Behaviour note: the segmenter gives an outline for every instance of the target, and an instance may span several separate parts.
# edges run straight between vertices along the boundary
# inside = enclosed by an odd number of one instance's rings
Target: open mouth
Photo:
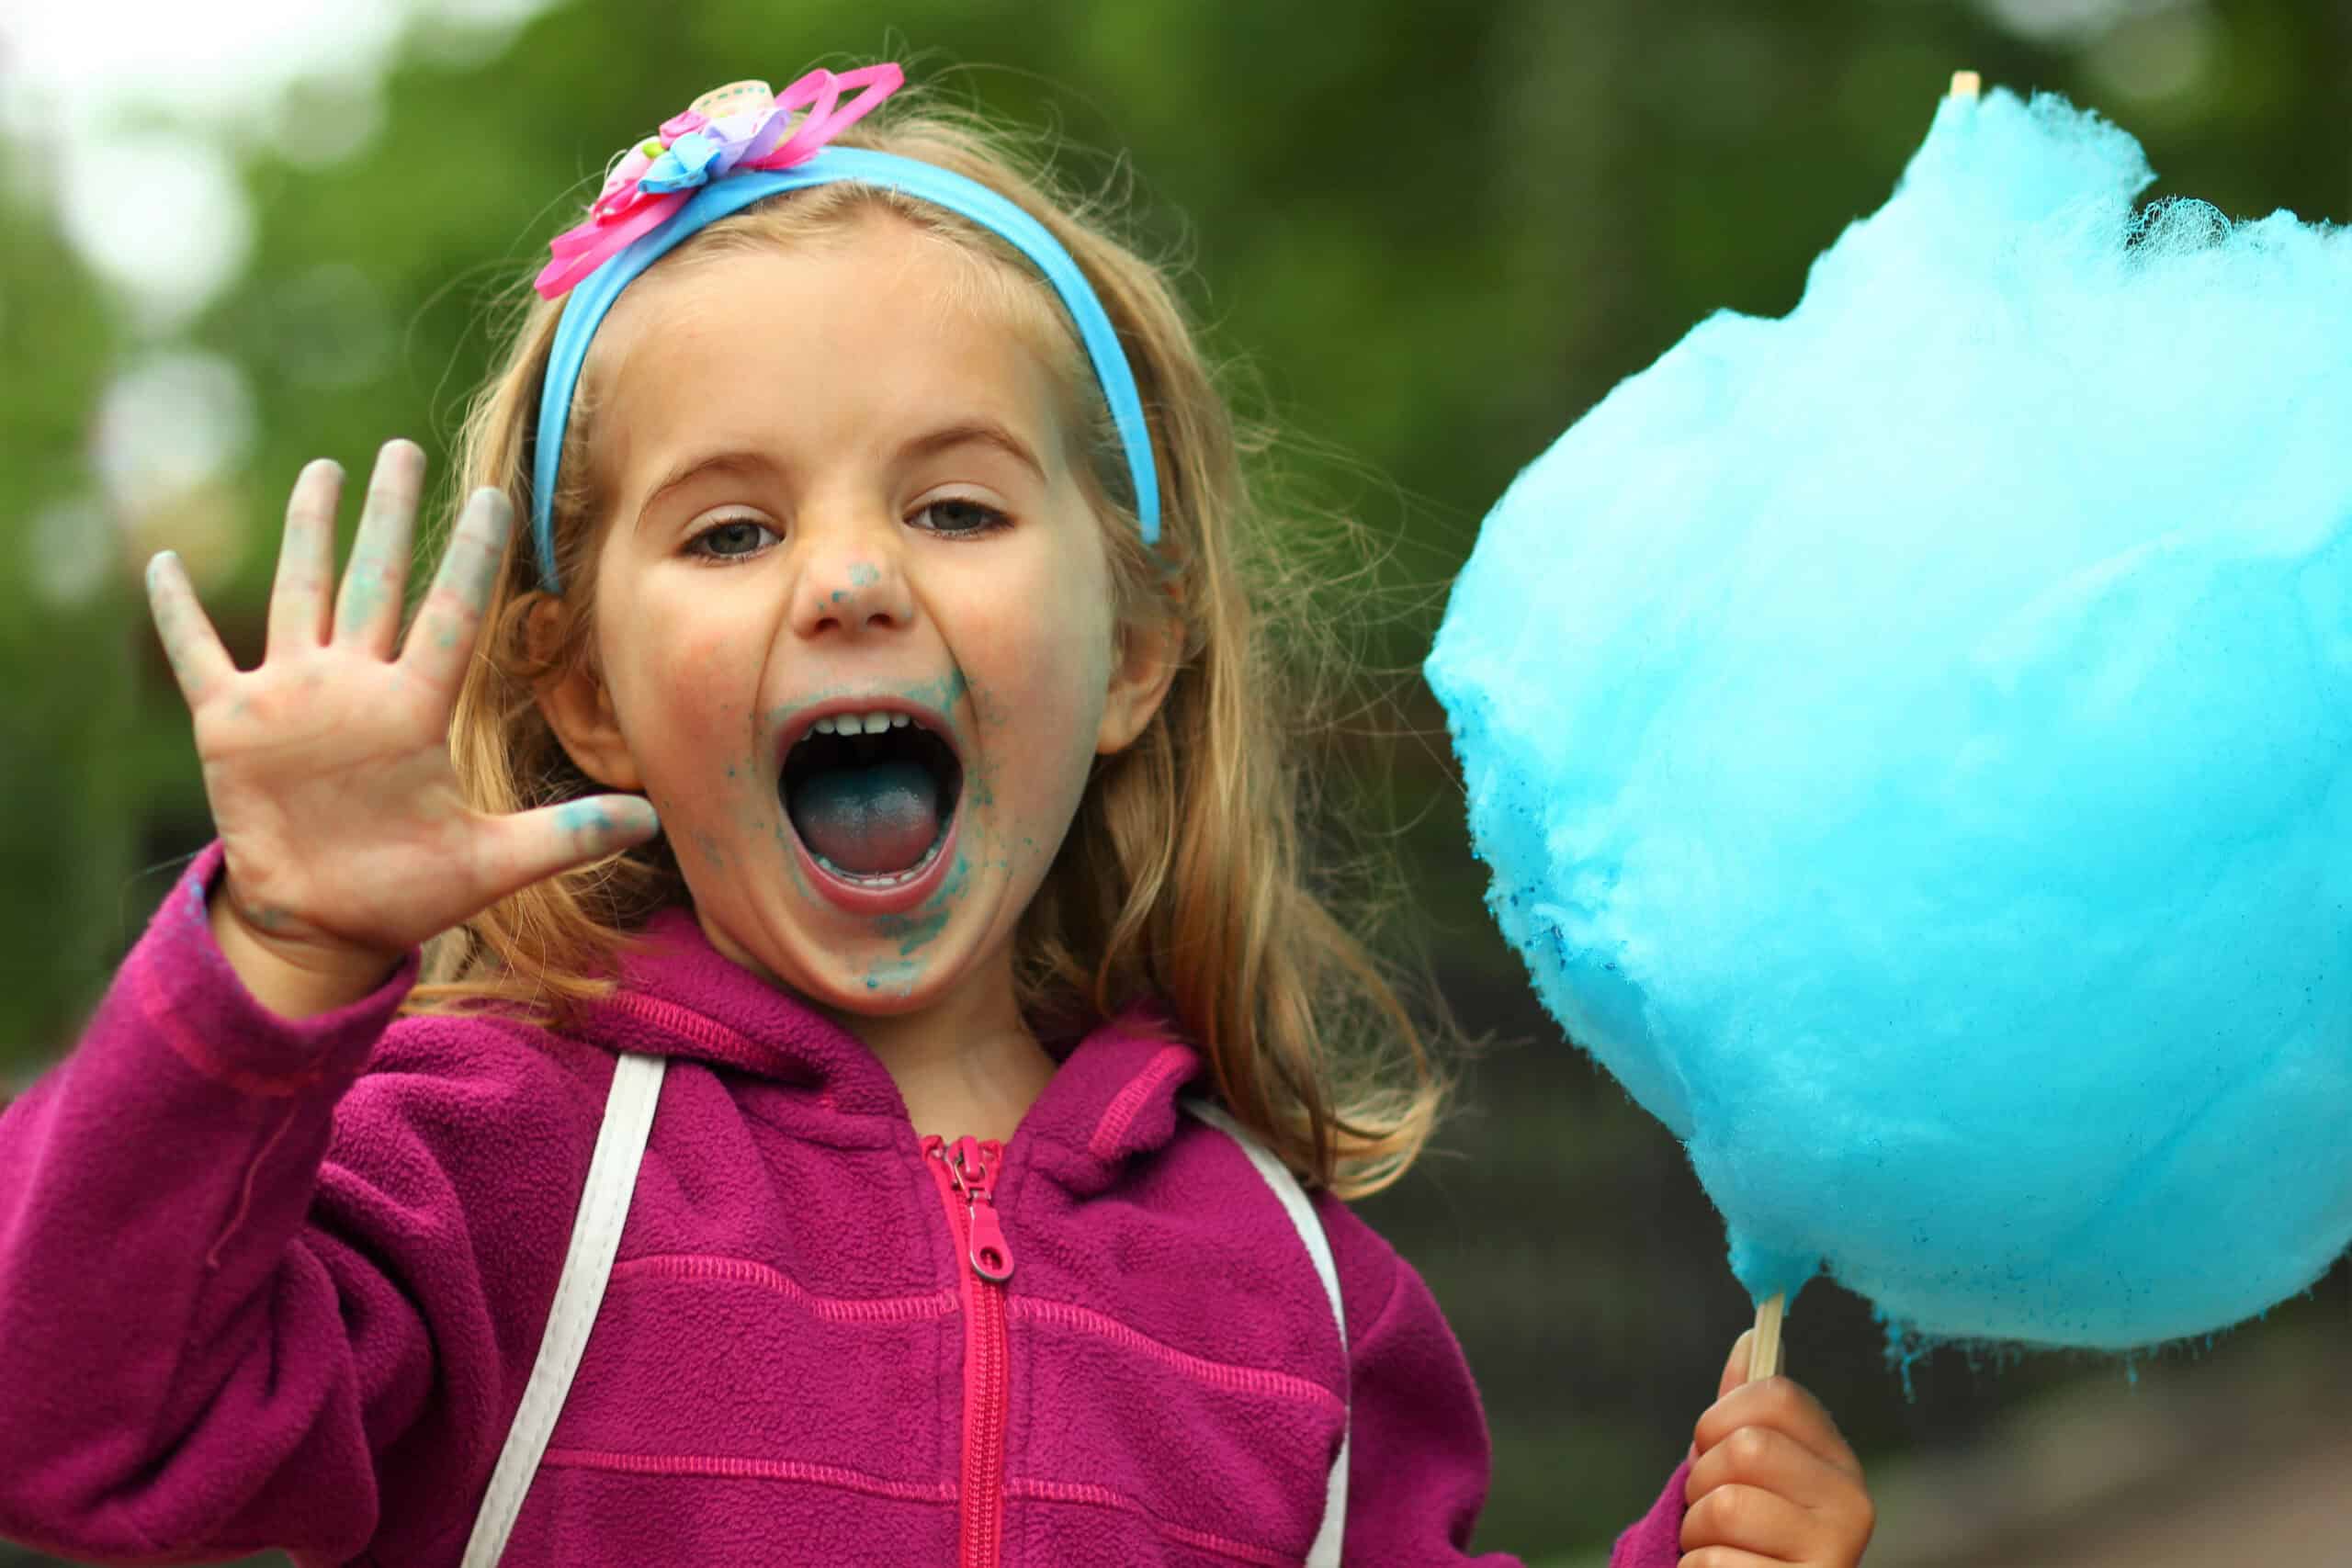
[[[820,718],[788,749],[778,786],[785,810],[801,844],[822,872],[857,887],[885,891],[917,882],[937,861],[948,838],[962,788],[962,768],[952,747],[921,720],[904,712],[841,713]]]

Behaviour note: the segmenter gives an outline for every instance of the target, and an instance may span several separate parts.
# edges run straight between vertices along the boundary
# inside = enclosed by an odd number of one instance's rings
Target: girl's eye
[[[947,536],[972,536],[987,534],[1010,525],[1011,519],[1002,512],[969,498],[947,497],[928,503],[913,513],[916,518],[931,518],[928,524],[917,524],[930,531]]]
[[[708,559],[740,558],[756,553],[759,534],[775,537],[774,531],[752,520],[739,518],[721,522],[697,535],[688,544],[688,553]]]

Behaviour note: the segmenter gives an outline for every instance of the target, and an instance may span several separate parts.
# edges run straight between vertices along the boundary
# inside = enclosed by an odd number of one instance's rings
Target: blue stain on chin
[[[899,938],[899,952],[902,957],[910,956],[934,939],[944,928],[948,917],[948,911],[941,910],[932,914],[919,917],[902,916],[881,917],[876,922],[885,938]]]
[[[886,937],[899,939],[901,958],[909,957],[938,936],[953,912],[953,904],[969,879],[969,861],[960,850],[953,866],[940,887],[924,903],[919,913],[876,917],[876,927]]]

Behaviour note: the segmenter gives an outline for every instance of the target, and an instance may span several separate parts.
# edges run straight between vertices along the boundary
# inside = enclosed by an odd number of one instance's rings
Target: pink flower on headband
[[[741,81],[703,94],[688,108],[662,124],[658,134],[620,153],[585,221],[554,239],[552,258],[535,281],[538,293],[550,299],[561,296],[613,254],[658,226],[689,199],[692,190],[741,169],[774,171],[808,161],[838,132],[862,117],[903,83],[903,72],[896,63],[882,63],[837,74],[822,69],[811,71],[775,96],[763,81]],[[848,104],[838,102],[847,89],[858,89]]]

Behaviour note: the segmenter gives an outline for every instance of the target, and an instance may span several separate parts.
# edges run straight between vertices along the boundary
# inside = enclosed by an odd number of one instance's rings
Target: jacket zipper
[[[967,1324],[960,1568],[998,1568],[1001,1559],[1009,1373],[1004,1284],[1013,1270],[1013,1258],[996,1214],[993,1188],[1002,1156],[1001,1143],[961,1137],[951,1144],[935,1134],[922,1139],[958,1247],[967,1266],[962,1282]]]

